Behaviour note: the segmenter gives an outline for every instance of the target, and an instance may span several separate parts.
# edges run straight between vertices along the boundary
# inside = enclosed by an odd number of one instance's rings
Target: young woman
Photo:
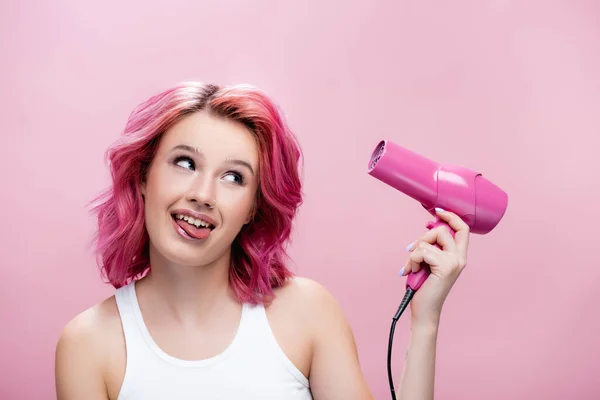
[[[98,200],[98,253],[104,275],[115,288],[115,295],[86,310],[67,324],[56,346],[56,384],[58,400],[249,399],[303,400],[308,399],[373,399],[360,368],[352,332],[338,304],[322,286],[311,280],[293,276],[287,267],[285,250],[294,217],[302,200],[299,174],[300,148],[275,105],[263,92],[248,86],[221,87],[187,82],[150,98],[133,111],[121,137],[108,151],[113,184]],[[436,342],[442,304],[466,263],[469,227],[453,213],[440,211],[440,215],[457,232],[454,238],[443,228],[429,231],[410,246],[404,273],[418,270],[423,260],[431,265],[432,273],[411,302],[411,337],[407,357],[396,391],[399,399],[433,399]]]

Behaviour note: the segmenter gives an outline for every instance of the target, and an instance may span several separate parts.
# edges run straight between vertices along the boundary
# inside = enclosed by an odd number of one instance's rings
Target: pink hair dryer
[[[500,222],[507,208],[508,197],[505,192],[478,173],[461,166],[439,164],[405,148],[386,140],[381,140],[372,153],[367,173],[416,200],[438,220],[427,224],[427,230],[443,225],[449,229],[452,235],[455,233],[445,221],[439,219],[435,213],[437,207],[458,214],[470,227],[471,234],[487,234]],[[418,290],[430,273],[429,268],[422,268],[416,273],[410,273],[407,278],[406,286],[414,291]]]

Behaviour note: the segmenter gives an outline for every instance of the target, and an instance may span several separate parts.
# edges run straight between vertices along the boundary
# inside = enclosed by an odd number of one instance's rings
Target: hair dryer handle
[[[430,274],[430,269],[427,263],[423,262],[420,269],[415,273],[412,272],[408,274],[406,283],[406,287],[411,289],[417,291],[425,281]],[[435,228],[439,226],[445,226],[449,231],[454,238],[455,232],[445,221],[438,218],[435,222],[429,222],[425,227],[430,230]],[[433,246],[441,248],[437,243]]]

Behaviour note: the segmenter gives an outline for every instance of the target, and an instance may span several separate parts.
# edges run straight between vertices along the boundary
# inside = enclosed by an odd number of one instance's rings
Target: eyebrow
[[[183,144],[181,144],[174,147],[171,152],[178,150],[182,150],[187,151],[194,154],[197,154],[199,157],[204,158],[204,155],[198,148]],[[251,164],[244,160],[233,158],[227,158],[226,163],[245,167],[250,170],[253,175],[255,174],[254,170],[251,165]]]

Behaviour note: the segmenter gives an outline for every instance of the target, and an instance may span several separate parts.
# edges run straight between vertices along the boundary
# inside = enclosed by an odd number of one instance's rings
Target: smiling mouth
[[[181,214],[171,214],[172,218],[174,219],[176,223],[180,224],[184,222],[194,228],[199,229],[208,229],[212,231],[215,227],[215,226],[206,222],[205,221]]]

